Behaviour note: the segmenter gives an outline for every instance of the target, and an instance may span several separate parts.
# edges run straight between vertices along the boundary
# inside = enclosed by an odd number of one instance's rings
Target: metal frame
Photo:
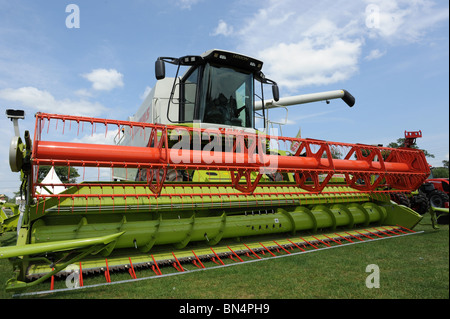
[[[282,137],[245,132],[234,132],[189,127],[183,128],[191,134],[209,134],[219,132],[234,141],[232,152],[217,152],[218,162],[209,163],[204,160],[205,152],[196,150],[183,150],[181,158],[177,150],[169,149],[168,135],[170,131],[181,127],[71,116],[37,113],[36,118],[36,129],[32,157],[32,163],[36,170],[40,165],[92,167],[128,168],[149,169],[151,173],[158,169],[164,173],[147,176],[147,182],[151,191],[159,196],[165,184],[165,177],[168,170],[205,170],[228,171],[230,175],[230,185],[241,192],[250,194],[254,192],[261,179],[263,170],[282,173],[291,172],[295,177],[295,183],[298,188],[314,193],[321,193],[335,174],[344,174],[345,184],[361,192],[371,193],[384,188],[406,192],[417,189],[430,173],[423,151],[412,149],[397,149],[378,147],[368,145],[330,142],[317,140]],[[104,125],[106,133],[109,125],[116,125],[119,130],[124,126],[143,128],[144,134],[147,127],[151,131],[147,148],[115,145],[83,144],[41,141],[41,132],[46,123],[49,130],[51,120],[62,121],[64,127],[67,121],[77,123],[79,132],[80,123],[91,123],[93,133],[95,123]],[[266,154],[264,143],[268,141],[288,143],[298,142],[299,147],[293,156],[287,156]],[[333,148],[351,148],[344,159],[333,159],[331,150]],[[267,167],[267,163],[278,163],[276,168]],[[172,159],[177,156],[182,160],[180,164]],[[319,181],[319,175],[327,175],[323,181]],[[239,144],[241,153],[235,151]],[[389,154],[384,160],[383,154]],[[315,153],[313,147],[319,148]],[[35,180],[33,188],[37,185]]]

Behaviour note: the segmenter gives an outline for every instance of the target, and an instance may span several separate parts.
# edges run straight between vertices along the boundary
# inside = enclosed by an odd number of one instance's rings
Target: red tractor
[[[435,208],[449,208],[449,178],[433,178],[433,170],[430,165],[431,172],[430,176],[412,196],[409,200],[409,206],[418,213],[423,214],[429,211],[430,207]],[[405,138],[404,147],[412,147],[415,143],[417,138],[422,137],[422,131],[413,131],[411,132],[405,131]],[[440,223],[448,223],[448,214],[439,214],[441,210],[433,210],[441,217],[438,219]]]
[[[421,191],[426,194],[432,207],[449,208],[449,178],[433,178],[433,173],[431,172],[430,176],[419,189]]]

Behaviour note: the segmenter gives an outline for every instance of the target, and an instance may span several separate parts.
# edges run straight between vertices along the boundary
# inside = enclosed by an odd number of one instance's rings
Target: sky
[[[449,2],[442,0],[320,0],[234,0],[224,1],[202,0],[117,0],[113,1],[63,0],[0,0],[0,135],[0,192],[11,197],[20,188],[19,174],[10,171],[8,152],[11,139],[14,135],[13,125],[5,115],[5,109],[24,109],[27,117],[19,122],[20,131],[29,130],[33,135],[36,112],[78,115],[124,120],[136,112],[150,89],[155,85],[154,63],[158,56],[180,57],[186,55],[197,55],[214,48],[237,52],[262,60],[265,75],[279,84],[281,97],[341,89],[347,89],[357,100],[352,109],[340,100],[290,106],[287,115],[285,110],[272,111],[269,115],[274,121],[284,121],[282,136],[295,136],[301,128],[301,137],[341,142],[386,145],[404,136],[405,131],[422,131],[423,137],[417,140],[417,146],[436,156],[427,160],[432,166],[442,166],[442,160],[449,160]]]

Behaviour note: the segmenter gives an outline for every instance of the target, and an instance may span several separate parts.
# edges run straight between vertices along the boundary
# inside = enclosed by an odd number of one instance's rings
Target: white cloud
[[[361,41],[349,41],[336,39],[327,44],[319,43],[312,39],[307,38],[296,43],[287,44],[282,43],[264,50],[259,53],[264,61],[271,61],[265,69],[265,73],[278,80],[279,84],[290,89],[294,89],[301,86],[312,85],[320,85],[334,83],[345,80],[357,72],[357,65],[361,50]]]
[[[93,95],[89,90],[85,89],[80,89],[76,91],[75,90],[75,94],[81,97],[92,97]]]
[[[105,91],[109,91],[117,87],[124,87],[123,78],[123,74],[114,69],[94,69],[92,72],[81,75],[85,78],[92,83],[92,87],[94,90]]]
[[[65,114],[91,116],[96,116],[107,110],[102,104],[95,102],[95,103],[81,99],[82,100],[75,101],[68,99],[59,100],[55,99],[53,95],[47,91],[38,89],[34,87],[23,87],[16,89],[8,88],[0,90],[0,99],[19,103],[24,107],[28,107],[43,112],[47,112]]]
[[[440,22],[448,18],[448,12],[436,9],[431,0],[366,0],[366,2],[341,0],[318,1],[309,3],[293,0],[278,1],[274,0],[261,1],[261,8],[238,25],[230,25],[222,21],[217,27],[215,34],[230,33],[231,27],[237,40],[236,51],[264,60],[264,72],[266,76],[276,81],[282,86],[291,90],[297,90],[300,86],[333,84],[348,79],[358,73],[360,62],[382,57],[387,52],[370,48],[368,53],[364,52],[370,39],[375,38],[383,40],[388,44],[402,42],[425,40],[428,30]],[[374,7],[378,9],[377,20],[370,20],[372,12],[366,10]]]
[[[356,73],[364,42],[359,33],[355,32],[358,22],[354,16],[348,13],[354,11],[355,4],[329,2],[325,7],[321,1],[307,6],[297,1],[290,0],[286,1],[268,1],[263,8],[246,21],[244,26],[240,27],[237,35],[240,42],[237,50],[261,59],[264,63],[264,74],[292,92],[302,86],[331,84],[347,79]]]
[[[221,35],[228,36],[232,34],[233,32],[233,27],[229,25],[224,21],[220,19],[218,25],[212,34],[214,36]]]
[[[191,7],[201,1],[202,0],[177,0],[177,5],[182,9],[191,9]]]
[[[364,57],[365,60],[369,61],[381,58],[383,56],[386,54],[386,51],[381,52],[380,50],[376,49],[375,49],[371,51],[370,52],[367,56]]]
[[[438,23],[449,18],[449,14],[448,10],[436,9],[433,1],[427,0],[417,0],[413,1],[407,0],[366,0],[370,12],[366,12],[366,25],[369,29],[369,37],[380,37],[389,41],[399,41],[416,42],[424,39],[427,32]]]

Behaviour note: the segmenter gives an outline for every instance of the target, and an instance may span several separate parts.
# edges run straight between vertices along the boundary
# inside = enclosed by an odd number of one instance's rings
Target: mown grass
[[[88,299],[311,299],[449,299],[449,232],[448,225],[441,225],[439,230],[432,230],[429,217],[425,216],[422,222],[414,229],[425,233],[386,240],[382,240],[282,258],[205,271],[193,272],[181,275],[71,291],[25,298]],[[380,270],[380,288],[367,288],[365,282],[368,275],[365,268],[370,264],[377,264]],[[0,282],[4,283],[11,275],[11,267],[7,261],[0,260]],[[138,278],[150,276],[151,269],[136,272]],[[131,278],[125,273],[112,276],[113,281]],[[0,298],[11,298],[12,294],[0,290]],[[104,278],[100,276],[92,280],[88,283],[104,282]],[[49,289],[49,283],[44,283],[41,289]]]

